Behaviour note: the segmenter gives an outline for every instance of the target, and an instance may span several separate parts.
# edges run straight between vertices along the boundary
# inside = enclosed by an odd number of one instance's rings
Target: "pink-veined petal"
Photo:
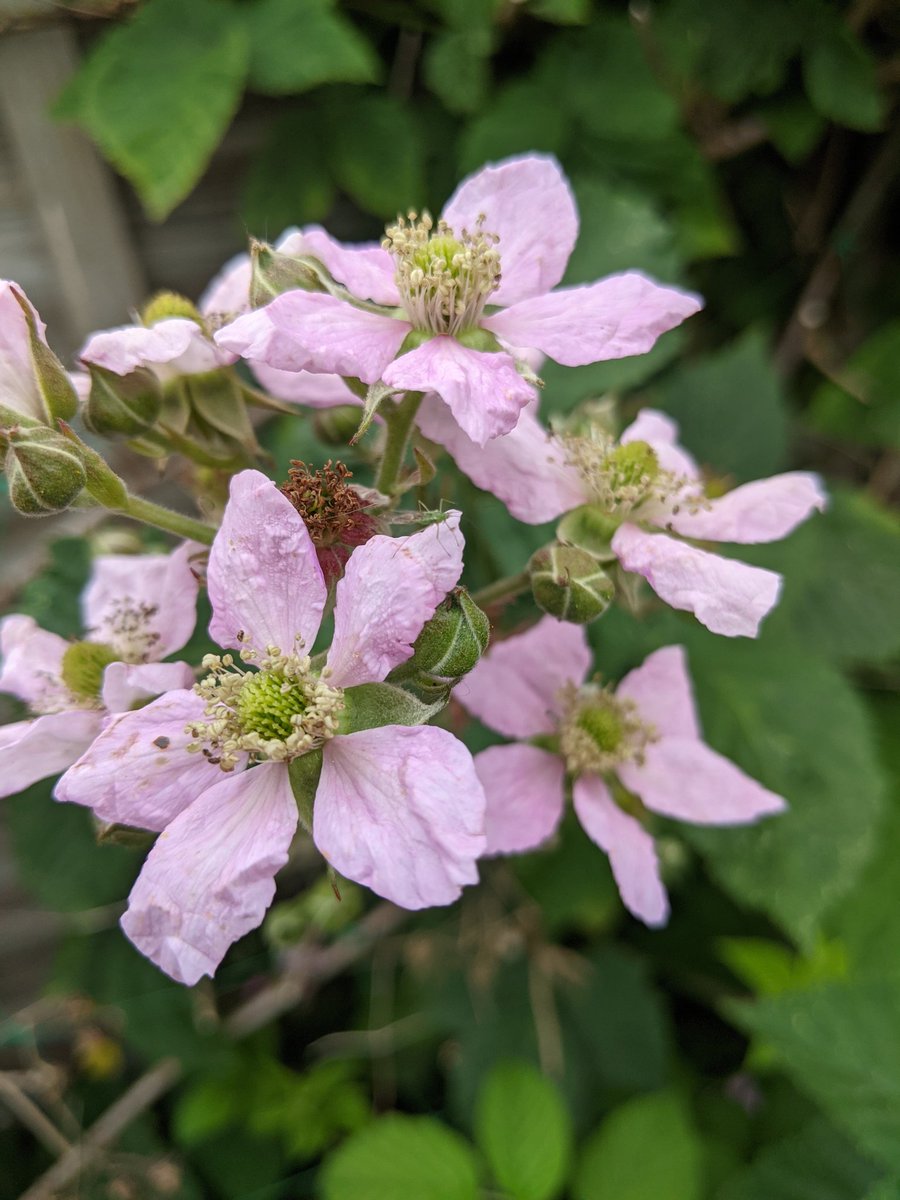
[[[298,816],[285,764],[267,763],[237,776],[225,778],[204,792],[162,832],[149,854],[129,899],[129,906],[121,921],[122,929],[140,951],[175,980],[192,986],[203,974],[212,976],[231,944],[260,924],[275,894],[275,874],[286,863]]]
[[[304,253],[318,258],[338,282],[342,283],[355,297],[386,305],[400,305],[400,297],[394,278],[396,269],[392,256],[377,243],[343,244],[334,239],[322,228],[310,227],[304,230]]]
[[[457,422],[469,438],[480,446],[514,429],[522,410],[535,396],[534,388],[516,371],[512,358],[504,352],[477,351],[464,346],[451,337],[437,336],[394,360],[383,372],[384,383],[401,390],[435,392],[445,401]]]
[[[469,750],[447,731],[429,726],[387,726],[332,738],[324,748],[323,765],[314,808],[313,837],[318,848],[339,873],[403,907],[413,909],[453,903],[465,885],[477,882],[476,860],[484,851],[484,796]]]
[[[561,280],[577,237],[579,224],[575,201],[565,176],[553,156],[527,155],[484,167],[461,183],[443,211],[443,217],[458,235],[464,227],[473,233],[480,216],[484,215],[483,230],[499,235],[498,249],[501,261],[502,279],[500,286],[490,299],[490,303],[506,305],[549,291]]]
[[[662,648],[649,655],[641,665],[624,676],[616,690],[617,697],[635,702],[639,719],[653,726],[659,735],[699,739],[701,734],[684,647],[675,645]]]
[[[312,408],[327,408],[342,405],[362,406],[362,400],[352,392],[340,376],[302,371],[283,371],[258,361],[252,368],[259,382],[270,394],[278,399]]]
[[[314,546],[302,519],[287,499],[266,476],[256,470],[246,470],[233,477],[222,524],[212,545],[208,569],[208,591],[214,614],[209,626],[210,636],[221,646],[236,649],[248,644],[260,652],[274,644],[284,653],[293,653],[298,636],[308,651],[315,639],[324,609],[327,591]]]
[[[475,756],[475,767],[485,793],[486,803],[485,829],[486,839],[485,854],[518,853],[533,849],[545,842],[553,835],[563,814],[565,765],[561,757],[525,743],[490,747]]]
[[[786,806],[784,799],[767,789],[743,772],[733,763],[697,739],[667,736],[647,746],[643,764],[625,764],[617,770],[622,782],[642,799],[647,808],[662,815],[696,824],[727,825],[750,823],[762,817],[783,811]]]
[[[14,282],[0,279],[0,407],[40,422],[47,420],[32,360],[27,322],[16,296],[23,297],[33,316],[38,337],[46,343],[45,324],[22,290]]]
[[[0,691],[10,693],[26,703],[36,712],[70,707],[71,696],[61,679],[62,661],[69,644],[62,637],[41,628],[32,617],[21,614],[12,614],[0,620],[0,655],[2,659],[0,670]]]
[[[606,786],[598,776],[588,775],[576,779],[573,785],[573,804],[577,815],[587,835],[607,853],[612,871],[623,902],[634,915],[651,927],[664,926],[669,916],[669,901],[661,878],[654,841],[637,820],[622,811],[614,802]]]
[[[121,662],[113,662],[104,669],[101,696],[105,708],[112,713],[124,713],[147,700],[169,692],[191,688],[194,681],[194,671],[187,662],[132,664]]]
[[[703,551],[662,534],[649,534],[632,524],[624,524],[616,531],[611,544],[623,568],[643,576],[658,595],[672,607],[692,612],[702,624],[715,633],[727,636],[757,637],[761,621],[776,605],[780,594],[781,578],[777,573]]]
[[[102,713],[84,710],[70,710],[0,726],[0,798],[16,794],[39,780],[47,778],[65,770],[88,748],[101,729]]]
[[[584,628],[545,616],[526,632],[496,643],[454,690],[454,697],[469,711],[486,725],[509,737],[524,738],[554,731],[561,713],[560,693],[567,684],[581,685],[591,669],[592,656]]]
[[[587,501],[589,497],[578,472],[566,462],[565,448],[539,422],[535,414],[536,404],[524,408],[514,429],[480,447],[464,433],[443,401],[434,394],[425,397],[417,417],[417,423],[425,436],[440,444],[451,454],[457,465],[476,485],[501,499],[515,518],[529,524],[542,524]]]
[[[142,708],[113,718],[90,746],[59,781],[54,794],[58,800],[90,807],[102,821],[157,831],[163,829],[203,791],[218,782],[222,775],[219,767],[209,763],[201,753],[189,753],[185,748],[195,740],[186,730],[189,722],[206,720],[204,700],[192,691],[180,690],[163,695]]]
[[[718,498],[707,501],[706,506],[695,511],[685,508],[667,518],[667,526],[682,535],[698,539],[748,544],[770,542],[783,538],[815,512],[825,510],[827,498],[819,476],[805,472],[791,472],[745,484]]]
[[[174,317],[162,319],[151,326],[130,325],[97,332],[91,335],[78,354],[81,361],[95,364],[120,375],[126,375],[140,367],[168,366],[172,371],[184,374],[201,373],[214,370],[233,361],[233,356],[216,347],[202,328],[191,318]]]
[[[619,439],[622,444],[638,441],[646,442],[655,452],[661,467],[677,476],[693,480],[700,479],[700,471],[695,460],[678,442],[678,425],[673,419],[658,411],[650,409],[642,409],[634,420],[623,432]]]
[[[587,285],[563,289],[520,302],[505,310],[482,320],[482,325],[507,341],[519,345],[535,347],[559,363],[573,366],[647,353],[662,334],[675,327],[702,307],[700,299],[692,293],[661,285],[639,272],[627,272]]]
[[[340,687],[384,680],[389,672],[412,655],[412,643],[461,574],[464,539],[459,530],[460,513],[450,510],[445,519],[409,536],[393,537],[377,535],[352,552],[342,580],[337,584],[332,645],[328,654],[328,665],[332,673],[329,682]]]

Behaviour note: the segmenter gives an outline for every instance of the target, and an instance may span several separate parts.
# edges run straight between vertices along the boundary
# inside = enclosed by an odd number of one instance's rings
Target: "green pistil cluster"
[[[610,515],[623,518],[644,503],[653,500],[664,501],[682,489],[685,481],[661,468],[656,454],[650,445],[642,441],[618,444],[605,432],[593,430],[586,434],[563,436],[569,463],[578,470],[597,503]]]
[[[564,714],[560,726],[560,750],[573,777],[588,773],[605,774],[628,762],[641,762],[647,745],[657,737],[655,731],[640,720],[633,702],[615,696],[607,690],[592,684],[579,689],[571,685],[563,695]]]
[[[237,715],[243,729],[248,733],[257,734],[264,740],[286,740],[294,731],[294,718],[302,718],[307,708],[307,696],[302,685],[295,680],[289,679],[279,672],[259,672],[245,677],[237,697]]]
[[[63,656],[61,670],[62,681],[76,700],[80,702],[98,702],[105,668],[121,658],[112,647],[103,643],[81,641],[70,644]]]

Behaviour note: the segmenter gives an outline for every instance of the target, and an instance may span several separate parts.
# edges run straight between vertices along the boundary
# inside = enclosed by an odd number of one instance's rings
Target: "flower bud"
[[[148,369],[140,368],[126,375],[119,375],[95,364],[87,363],[91,378],[90,391],[83,410],[83,420],[88,429],[100,435],[133,437],[150,428],[158,418],[162,403],[162,388],[156,375]]]
[[[459,587],[454,589],[438,607],[433,616],[424,626],[414,644],[412,657],[397,670],[396,675],[425,688],[449,687],[474,668],[487,647],[490,634],[490,623],[485,613],[478,607],[464,588]]]
[[[147,302],[141,311],[140,315],[142,324],[149,328],[161,320],[172,318],[185,318],[195,321],[200,327],[205,327],[205,321],[196,306],[191,300],[175,292],[167,291],[160,291]]]
[[[47,426],[12,430],[7,435],[8,447],[5,466],[8,480],[10,499],[15,509],[24,516],[42,516],[68,509],[85,487],[87,480],[86,473],[78,455],[67,438]]]
[[[360,423],[360,408],[350,404],[317,410],[313,418],[313,426],[317,437],[327,445],[345,447],[350,443]]]
[[[578,548],[587,552],[600,562],[607,563],[615,560],[616,556],[611,547],[612,539],[622,520],[607,513],[600,505],[586,504],[572,510],[564,516],[557,528],[557,536],[560,542]]]
[[[279,251],[266,243],[251,242],[251,268],[250,301],[252,308],[261,307],[277,296],[287,291],[295,289],[320,292],[324,290],[321,280],[311,262]]]
[[[592,555],[574,546],[554,545],[537,550],[528,563],[534,600],[542,610],[558,619],[578,624],[586,624],[601,616],[607,609],[612,601],[615,591],[613,582]]]

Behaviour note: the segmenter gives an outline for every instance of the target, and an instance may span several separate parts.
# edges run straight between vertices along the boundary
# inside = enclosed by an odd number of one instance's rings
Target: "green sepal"
[[[289,778],[298,810],[300,821],[306,831],[311,833],[312,829],[315,797],[322,769],[323,753],[321,749],[316,749],[291,760],[288,765]]]
[[[153,844],[157,835],[144,830],[137,829],[120,823],[107,823],[95,820],[95,832],[96,840],[99,845],[112,845],[145,850]]]
[[[391,725],[415,726],[425,723],[446,705],[446,696],[433,703],[426,703],[402,688],[386,683],[368,683],[347,688],[344,692],[345,707],[341,720],[340,733],[345,734]]]
[[[333,279],[320,261],[308,256],[296,256],[283,253],[267,243],[251,240],[250,247],[251,268],[250,303],[253,308],[261,307],[285,292],[298,289],[310,292],[329,292],[328,282],[333,283]]]
[[[101,506],[112,510],[123,510],[128,505],[128,492],[125,483],[109,466],[99,453],[82,441],[64,421],[59,421],[59,428],[71,444],[83,467],[87,478],[86,490]]]
[[[193,410],[199,417],[216,431],[237,442],[255,454],[260,451],[253,427],[249,419],[241,389],[233,372],[224,369],[203,374],[191,376],[185,381]]]
[[[38,334],[34,314],[26,298],[14,287],[12,293],[23,313],[28,328],[30,351],[37,385],[49,418],[68,420],[74,416],[78,407],[78,396],[62,363]]]
[[[88,429],[100,435],[134,437],[147,431],[157,420],[162,406],[162,391],[158,378],[149,370],[141,368],[123,376],[93,364],[88,364],[91,380],[90,392],[83,411],[83,420]]]
[[[397,393],[395,389],[379,381],[369,386],[366,393],[362,418],[356,431],[350,441],[350,445],[355,445],[367,432],[382,403],[390,396]]]
[[[587,552],[600,562],[605,563],[615,561],[616,556],[611,547],[611,540],[622,521],[604,512],[598,505],[586,504],[572,510],[563,517],[557,528],[557,534],[559,541],[567,545],[574,546]]]

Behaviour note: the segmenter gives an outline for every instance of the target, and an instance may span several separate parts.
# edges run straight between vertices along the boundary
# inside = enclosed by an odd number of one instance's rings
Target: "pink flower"
[[[477,877],[476,860],[483,851],[484,796],[467,749],[448,732],[431,726],[351,720],[352,733],[343,724],[391,671],[411,655],[413,641],[461,573],[463,544],[457,514],[408,537],[375,536],[353,552],[336,591],[333,640],[321,673],[308,658],[325,609],[327,589],[312,541],[300,516],[273,484],[257,471],[244,471],[232,479],[230,500],[209,558],[208,584],[213,613],[209,634],[221,645],[241,653],[205,659],[209,675],[193,690],[174,691],[138,711],[116,719],[59,782],[57,797],[91,806],[102,818],[162,831],[133,890],[122,927],[139,949],[173,977],[188,984],[214,971],[232,942],[259,924],[275,892],[274,875],[286,861],[299,818],[291,778],[320,768],[311,831],[316,845],[337,871],[407,908],[449,904]]]
[[[380,381],[399,391],[433,392],[439,395],[467,436],[480,446],[514,428],[522,408],[534,398],[533,375],[522,364],[522,348],[532,349],[570,366],[647,352],[660,335],[700,309],[700,300],[692,294],[659,285],[639,272],[625,272],[589,285],[552,290],[562,278],[578,232],[578,214],[568,185],[555,159],[533,154],[484,168],[461,184],[435,226],[428,214],[399,221],[387,230],[384,246],[341,246],[319,230],[303,234],[306,251],[319,257],[351,296],[290,290],[264,308],[241,317],[215,335],[218,344],[254,362],[285,371],[309,371],[358,378],[370,385]]]
[[[32,313],[38,337],[46,344],[45,325],[18,285],[10,281],[0,279],[0,425],[12,425],[18,415],[34,422],[46,423],[48,417],[38,384],[38,378],[31,352],[28,326],[25,315],[15,295],[22,296]]]
[[[203,374],[231,364],[236,356],[215,345],[204,319],[200,315],[168,316],[152,319],[152,310],[148,324],[138,323],[95,332],[87,340],[77,355],[82,363],[96,365],[123,377],[140,368],[151,369],[164,383],[181,375]],[[190,310],[189,302],[174,300]]]
[[[189,686],[194,676],[188,664],[160,662],[185,644],[194,629],[197,583],[188,561],[195,548],[185,544],[169,555],[114,555],[98,557],[81,601],[87,640],[73,643],[40,628],[31,617],[14,613],[0,622],[0,691],[11,693],[26,704],[35,717],[0,727],[0,796],[11,795],[70,766],[98,736],[109,713],[119,713],[172,688]]]
[[[682,538],[750,544],[779,540],[828,503],[820,479],[812,473],[790,472],[743,485],[716,499],[705,498],[700,472],[691,455],[677,444],[678,426],[667,415],[644,409],[616,442],[605,436],[565,438],[547,434],[532,412],[524,412],[515,431],[481,448],[464,436],[440,407],[426,398],[417,419],[426,436],[443,444],[473,482],[502,499],[516,519],[537,525],[577,508],[585,524],[605,531],[609,560],[617,559],[623,569],[643,575],[659,596],[674,608],[691,611],[710,631],[727,636],[757,636],[761,620],[778,602],[781,578],[777,573],[706,552]],[[559,527],[564,540],[573,526],[572,518]]]
[[[625,676],[614,693],[587,681],[592,657],[583,629],[545,617],[529,631],[495,645],[458,687],[456,697],[482,722],[508,737],[533,740],[492,747],[475,756],[476,767],[487,798],[486,831],[488,855],[532,850],[552,836],[563,814],[567,777],[571,779],[574,809],[587,835],[607,853],[623,902],[632,913],[651,926],[666,923],[669,907],[652,838],[645,827],[650,812],[696,824],[727,825],[748,823],[783,810],[784,802],[703,743],[682,646],[670,646],[652,653],[642,665]]]

